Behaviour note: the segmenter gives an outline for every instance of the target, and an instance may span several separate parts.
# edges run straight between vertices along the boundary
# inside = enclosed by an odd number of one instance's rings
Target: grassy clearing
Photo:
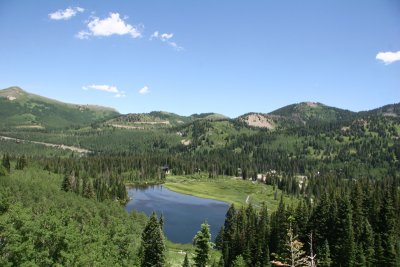
[[[285,203],[289,204],[294,204],[298,200],[285,194],[284,194],[279,190],[274,191],[272,186],[250,181],[246,181],[232,177],[221,177],[210,179],[201,179],[201,180],[186,176],[168,176],[167,181],[164,186],[173,191],[200,197],[213,199],[235,204],[238,207],[246,204],[246,202],[258,206],[264,201],[271,210],[275,210],[279,203],[281,196],[283,196]]]
[[[193,258],[195,255],[195,248],[193,245],[189,244],[178,244],[168,241],[166,242],[167,252],[166,256],[167,260],[167,266],[174,267],[181,267],[184,260],[185,254],[188,253],[189,262],[193,265]],[[214,261],[218,262],[221,256],[220,252],[216,250],[211,250],[210,264],[211,263],[215,262]]]

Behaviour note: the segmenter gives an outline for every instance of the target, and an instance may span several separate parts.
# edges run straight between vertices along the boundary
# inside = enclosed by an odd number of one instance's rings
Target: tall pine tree
[[[161,267],[165,266],[165,250],[166,250],[164,242],[164,236],[160,226],[159,222],[155,213],[153,212],[142,234],[141,257],[141,267]]]
[[[210,257],[211,243],[211,236],[209,228],[209,226],[206,222],[201,225],[201,229],[198,232],[194,238],[195,248],[195,255],[194,259],[196,267],[204,267],[206,266],[208,262]]]
[[[338,199],[338,213],[335,230],[336,232],[335,253],[333,261],[335,265],[340,266],[353,267],[354,265],[356,253],[356,248],[354,238],[354,234],[352,220],[352,212],[350,202],[348,197],[343,197]]]

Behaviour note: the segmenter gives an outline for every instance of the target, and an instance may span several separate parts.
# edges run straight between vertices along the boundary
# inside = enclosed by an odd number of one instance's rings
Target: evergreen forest
[[[0,92],[0,266],[244,266],[248,267],[287,266],[355,267],[362,266],[400,266],[400,104],[392,104],[364,112],[353,112],[316,103],[306,102],[287,106],[270,113],[249,113],[232,119],[216,113],[195,114],[186,116],[163,112],[124,115],[107,108],[66,104],[30,94],[19,88],[8,88]],[[232,204],[225,215],[225,221],[213,243],[207,222],[196,226],[199,230],[191,244],[172,244],[164,234],[162,213],[148,216],[138,212],[125,212],[124,205],[130,200],[126,190],[128,186],[163,184],[177,177],[185,184],[185,179],[212,184],[231,179],[244,184],[257,184],[275,193],[273,197],[278,204],[244,202],[242,205]],[[172,257],[171,251],[178,247],[182,253]],[[14,102],[6,99],[9,94],[19,96]]]

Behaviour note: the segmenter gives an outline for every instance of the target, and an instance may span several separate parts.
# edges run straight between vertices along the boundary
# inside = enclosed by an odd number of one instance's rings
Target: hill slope
[[[312,121],[323,122],[332,122],[336,121],[345,120],[352,118],[356,113],[351,111],[341,109],[324,105],[324,104],[313,102],[301,102],[303,103],[294,104],[286,106],[269,113],[269,115],[274,115],[283,117],[294,121],[299,123],[308,123]]]
[[[173,113],[158,111],[154,111],[149,113],[133,113],[119,116],[108,121],[107,120],[107,124],[117,128],[134,129],[164,128],[167,127],[176,126],[192,121],[190,117],[181,116]]]
[[[74,126],[85,126],[97,121],[111,118],[116,116],[120,113],[113,109],[99,106],[87,105],[81,105],[69,104],[47,98],[33,94],[27,92],[18,87],[11,87],[0,91],[0,128],[18,127],[19,128],[45,128],[49,129],[56,128],[62,128]]]
[[[212,121],[225,120],[229,118],[225,116],[220,114],[213,113],[193,114],[189,116],[183,116],[168,112],[162,111],[155,111],[148,113],[133,113],[119,116],[106,122],[108,124],[117,128],[132,129],[147,129],[162,128],[175,127],[189,123],[191,123],[197,120],[203,120]]]

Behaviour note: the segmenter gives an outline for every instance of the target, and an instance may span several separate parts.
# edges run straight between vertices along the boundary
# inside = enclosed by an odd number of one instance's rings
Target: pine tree
[[[270,266],[270,260],[269,243],[270,227],[269,222],[268,211],[267,206],[263,202],[260,212],[258,222],[257,232],[258,234],[258,244],[259,248],[258,248],[260,256],[259,255],[260,265],[263,266]]]
[[[393,200],[389,189],[385,189],[386,193],[383,200],[379,216],[380,218],[380,233],[381,237],[382,247],[385,253],[385,257],[383,258],[383,262],[380,263],[386,266],[395,266],[396,262],[396,232],[395,228],[396,224],[396,218],[393,204]]]
[[[93,185],[93,181],[90,179],[86,179],[84,180],[83,189],[83,196],[87,198],[95,199],[96,198],[96,194]]]
[[[354,182],[353,185],[351,193],[352,217],[353,226],[354,230],[355,241],[358,242],[360,241],[364,225],[363,225],[365,221],[364,217],[363,206],[363,200],[364,198],[360,182]]]
[[[188,256],[187,252],[185,255],[184,261],[182,265],[182,267],[190,267]]]
[[[159,224],[161,228],[162,232],[164,229],[164,217],[162,213],[161,214],[159,218]]]
[[[242,256],[243,255],[239,255],[239,257],[238,255],[234,261],[232,266],[235,267],[246,267],[246,264]]]
[[[267,245],[265,249],[264,256],[263,255],[262,260],[261,267],[270,267],[271,265],[270,259],[270,255],[269,246]]]
[[[269,247],[272,252],[282,255],[286,252],[286,242],[285,242],[287,234],[288,224],[287,217],[288,219],[288,213],[286,209],[285,205],[283,201],[283,197],[281,197],[277,211],[271,214],[271,222],[270,245]]]
[[[163,267],[165,264],[165,250],[166,250],[164,242],[164,238],[163,233],[159,224],[156,214],[153,212],[142,234],[141,257],[141,267]]]
[[[374,239],[375,240],[374,247],[374,253],[375,251],[374,258],[374,266],[384,266],[383,263],[385,260],[385,253],[383,248],[382,245],[381,235],[377,233]]]
[[[364,255],[364,252],[362,246],[358,245],[357,247],[356,245],[356,253],[354,265],[356,267],[365,267],[366,265],[366,259]]]
[[[330,267],[332,264],[332,262],[330,254],[330,250],[328,242],[329,241],[325,239],[323,246],[320,249],[318,260],[318,266],[323,267]]]
[[[73,170],[69,175],[65,175],[62,184],[62,190],[66,191],[67,192],[71,191],[72,192],[77,192],[77,187],[79,190],[79,186],[78,181],[75,175],[75,173]]]
[[[354,265],[356,253],[355,249],[354,234],[352,220],[352,212],[350,204],[348,197],[339,198],[339,206],[337,220],[335,229],[337,238],[335,245],[335,250],[336,254],[334,260],[335,264],[339,266],[346,266],[351,267]]]
[[[365,221],[363,231],[361,237],[360,243],[362,247],[365,258],[366,266],[369,267],[373,266],[374,258],[374,242],[375,244],[374,238],[374,234],[371,226],[367,219],[365,219]]]
[[[329,231],[329,227],[333,227],[330,224],[330,206],[328,200],[328,196],[324,193],[313,211],[308,223],[308,232],[313,232],[313,238],[316,244],[322,245],[328,237]]]
[[[224,237],[224,227],[223,225],[220,229],[220,230],[217,235],[215,241],[215,245],[216,249],[221,250],[223,249]]]
[[[232,204],[228,210],[226,214],[226,216],[224,224],[224,234],[222,251],[223,255],[224,263],[226,267],[230,266],[233,261],[235,258],[235,253],[233,245],[236,232],[236,211],[234,205]]]
[[[201,229],[198,232],[194,238],[195,250],[195,255],[194,259],[196,267],[205,267],[209,261],[210,255],[211,243],[210,245],[211,238],[210,229],[209,231],[209,226],[206,222],[201,225]]]
[[[225,266],[224,261],[224,259],[222,255],[218,263],[218,267],[224,267]]]
[[[2,160],[2,167],[3,165],[5,169],[9,172],[10,172],[11,168],[10,159],[8,154],[4,154]]]
[[[287,244],[289,252],[289,257],[288,261],[291,267],[304,266],[307,262],[307,256],[305,255],[305,251],[302,250],[303,246],[303,243],[298,240],[297,241],[297,236],[294,235],[293,230],[291,223],[290,224],[287,235],[288,235],[288,244]]]
[[[27,163],[25,155],[20,156],[17,160],[16,167],[14,167],[18,170],[22,170],[26,167]]]

